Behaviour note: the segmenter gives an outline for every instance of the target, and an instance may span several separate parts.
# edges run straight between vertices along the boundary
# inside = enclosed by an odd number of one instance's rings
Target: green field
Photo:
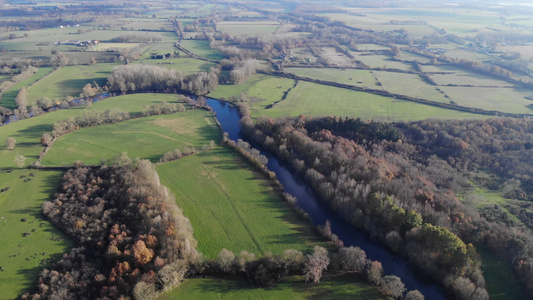
[[[404,95],[428,100],[438,102],[449,103],[450,101],[445,95],[438,90],[438,88],[422,80],[420,76],[416,74],[399,73],[380,71],[373,71],[376,77],[382,85],[383,89],[394,94]]]
[[[219,60],[223,58],[224,57],[215,50],[213,50],[209,47],[209,43],[208,41],[200,40],[182,40],[180,44],[182,47],[190,51],[196,55],[200,57],[217,60]]]
[[[362,86],[373,89],[382,89],[372,71],[368,70],[342,69],[314,68],[285,68],[285,71],[299,76],[339,83],[357,86]]]
[[[103,42],[91,47],[91,51],[97,51],[120,50],[128,48],[133,48],[140,45],[136,43],[107,43]]]
[[[533,109],[529,108],[533,102],[524,97],[531,97],[531,92],[527,93],[513,88],[486,88],[464,87],[452,87],[444,86],[439,88],[442,90],[454,100],[457,104],[469,107],[474,107],[511,113],[533,113]]]
[[[173,58],[169,59],[162,60],[156,59],[145,59],[140,62],[146,64],[150,64],[159,65],[166,68],[173,69],[179,72],[183,72],[185,76],[191,75],[202,71],[207,72],[212,67],[216,65],[212,63],[192,58]],[[163,53],[168,53],[167,51]]]
[[[509,83],[502,80],[495,79],[491,77],[476,73],[470,72],[464,70],[453,66],[445,65],[429,65],[420,67],[425,72],[443,72],[447,74],[430,74],[431,79],[438,85],[461,85],[484,86],[488,86],[503,87],[513,85]]]
[[[15,122],[1,127],[0,134],[0,168],[5,167],[15,167],[14,160],[17,152],[27,157],[26,165],[37,160],[40,152],[44,149],[39,140],[43,133],[51,132],[53,128],[53,124],[60,120],[65,120],[72,116],[80,115],[88,110],[84,107],[77,107],[64,110],[60,110],[35,117]],[[119,108],[125,111],[129,111],[133,115],[140,115],[144,106],[164,101],[171,102],[176,101],[178,95],[154,94],[136,94],[116,97],[97,102],[93,104],[92,109],[103,111],[113,108]],[[12,137],[16,139],[17,143],[14,151],[8,151],[5,147],[5,138]]]
[[[323,243],[323,239],[314,233],[308,224],[291,211],[275,192],[268,182],[237,154],[229,148],[219,147],[193,156],[189,156],[176,161],[159,165],[157,169],[163,183],[172,191],[184,213],[191,221],[198,244],[198,251],[210,258],[215,258],[220,251],[225,248],[237,253],[243,250],[260,255],[268,251],[279,254],[288,249],[309,251],[316,243]]]
[[[155,162],[167,152],[177,148],[182,150],[186,147],[193,147],[200,148],[204,145],[208,145],[211,140],[220,141],[220,134],[210,113],[204,110],[189,110],[189,111],[166,115],[129,120],[121,123],[81,129],[61,137],[55,141],[51,149],[43,159],[41,163],[46,166],[54,166],[71,165],[78,160],[90,165],[100,164],[102,160],[106,160],[126,151],[130,157],[148,159]]]
[[[279,27],[279,23],[275,21],[225,21],[221,22],[217,22],[217,26],[219,30],[232,36],[246,35],[247,36],[257,36],[272,33]]]
[[[257,74],[250,77],[244,82],[237,85],[228,84],[226,85],[219,85],[214,91],[209,94],[209,96],[217,99],[228,99],[231,97],[240,97],[241,94],[246,96],[255,107],[261,108],[265,108],[266,106],[282,99],[284,92],[293,87],[295,83],[294,79],[282,78],[260,74]]]
[[[7,91],[3,93],[0,101],[0,105],[11,109],[16,108],[15,99],[19,92],[22,87],[26,87],[26,88],[30,86],[40,79],[48,75],[52,71],[52,67],[41,67],[33,76],[16,84]]]
[[[44,78],[35,84],[28,88],[28,105],[32,105],[39,99],[43,97],[47,97],[53,100],[56,98],[63,99],[68,96],[78,97],[84,86],[88,83],[96,82],[101,86],[105,85],[108,76],[112,69],[119,64],[97,64],[99,65],[83,66],[72,66],[62,67]]]
[[[270,299],[274,300],[281,299],[363,299],[367,300],[384,298],[364,282],[364,279],[358,274],[346,274],[342,275],[335,275],[324,278],[319,284],[305,283],[301,277],[292,277],[272,288],[252,288],[244,278],[237,278],[233,279],[225,278],[203,279],[189,279],[177,288],[157,298],[159,300],[186,299],[222,299],[226,300],[239,299]]]
[[[252,106],[252,117],[266,116],[270,117],[293,116],[297,116],[301,114],[308,116],[339,116],[358,117],[364,119],[370,119],[390,121],[407,120],[417,120],[431,118],[460,119],[473,118],[482,118],[483,116],[445,109],[427,105],[400,100],[395,100],[391,98],[372,94],[305,82],[300,82],[289,94],[288,98],[276,105],[271,109],[262,109],[261,103],[254,103]]]
[[[412,67],[410,64],[398,61],[391,57],[386,55],[370,54],[359,52],[352,52],[356,60],[360,61],[364,64],[371,68],[395,69],[403,70],[408,71],[412,71]]]
[[[15,299],[35,284],[40,271],[47,263],[42,264],[42,260],[57,261],[57,256],[61,255],[69,250],[73,243],[44,217],[41,213],[41,204],[50,198],[59,183],[62,173],[54,171],[16,170],[11,173],[0,173],[0,189],[11,187],[7,192],[0,194],[0,244],[0,265],[4,271],[0,273],[0,299]],[[23,175],[28,176],[31,171],[35,177],[18,178]],[[60,239],[56,241],[50,240],[57,235]],[[28,178],[32,178],[28,183],[23,181]],[[26,232],[31,234],[25,237]]]

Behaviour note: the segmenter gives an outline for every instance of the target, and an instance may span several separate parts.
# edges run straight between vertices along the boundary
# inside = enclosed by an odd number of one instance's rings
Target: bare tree
[[[22,87],[19,91],[15,99],[15,103],[16,103],[18,108],[26,108],[27,104],[27,92],[25,87]]]
[[[339,250],[338,255],[338,262],[342,270],[349,271],[363,271],[367,264],[366,252],[358,247],[344,247]]]
[[[425,298],[421,292],[417,290],[412,290],[407,293],[404,299],[405,300],[424,300]]]
[[[319,246],[315,246],[314,251],[312,255],[308,255],[308,259],[304,267],[304,277],[307,282],[311,280],[316,283],[320,281],[323,271],[327,269],[330,261],[327,250],[324,248]]]
[[[6,146],[7,150],[14,150],[16,143],[16,139],[11,137],[7,137],[9,138],[6,138]]]
[[[401,279],[398,277],[394,275],[387,275],[382,278],[381,290],[384,294],[392,297],[398,299],[402,297],[403,293],[405,290],[405,286]]]
[[[52,142],[53,138],[52,137],[49,133],[44,133],[40,140],[41,140],[41,144],[44,146],[50,146]]]
[[[27,158],[20,154],[17,154],[15,157],[14,161],[17,167],[20,168],[24,167],[26,159]]]
[[[220,268],[225,272],[226,272],[230,271],[234,260],[235,260],[235,256],[233,252],[229,250],[225,249],[222,249],[218,255],[217,260],[216,260]]]

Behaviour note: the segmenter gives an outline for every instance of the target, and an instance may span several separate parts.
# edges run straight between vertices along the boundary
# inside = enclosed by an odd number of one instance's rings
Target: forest
[[[69,170],[63,177],[62,185],[52,201],[43,203],[43,213],[60,228],[76,241],[77,245],[49,268],[41,272],[38,284],[33,291],[21,298],[26,299],[109,299],[130,298],[135,295],[136,299],[144,299],[152,297],[157,290],[166,290],[178,284],[183,278],[189,264],[197,259],[196,244],[189,221],[182,213],[170,192],[161,183],[153,165],[147,160],[133,161],[127,158],[119,160],[121,165],[106,166],[96,169],[81,167]]]
[[[463,193],[474,188],[468,180],[476,180],[474,172],[481,167],[501,180],[517,182],[512,190],[505,184],[501,191],[505,197],[529,193],[520,189],[522,180],[529,180],[529,167],[520,158],[526,159],[527,145],[532,136],[527,123],[512,119],[502,119],[482,121],[445,122],[445,126],[436,121],[390,124],[333,117],[322,119],[300,117],[296,118],[267,119],[252,123],[250,119],[243,119],[246,135],[281,158],[312,187],[317,196],[327,203],[345,219],[383,242],[393,250],[403,254],[444,284],[460,299],[487,299],[480,261],[474,245],[485,245],[506,259],[517,271],[528,288],[532,286],[530,268],[532,250],[530,228],[489,219],[477,211],[475,204],[461,200]],[[493,144],[512,151],[494,151]],[[503,159],[507,168],[498,168]]]

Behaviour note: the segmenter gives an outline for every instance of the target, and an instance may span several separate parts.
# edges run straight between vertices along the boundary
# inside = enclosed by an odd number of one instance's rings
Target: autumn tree
[[[323,271],[327,269],[330,261],[327,250],[324,248],[319,246],[315,246],[314,249],[313,254],[307,256],[307,261],[304,266],[304,277],[306,281],[312,281],[318,283],[322,276]]]
[[[132,248],[134,258],[135,258],[136,262],[140,264],[140,265],[144,265],[150,262],[152,259],[154,255],[154,251],[151,249],[147,248],[145,242],[141,240],[138,240],[134,245]]]
[[[379,261],[372,261],[369,266],[366,270],[367,280],[372,284],[377,286],[381,285],[382,281],[382,277],[384,272],[382,265]]]
[[[7,137],[9,138],[6,138],[6,146],[7,150],[14,150],[16,143],[16,139],[11,137]]]

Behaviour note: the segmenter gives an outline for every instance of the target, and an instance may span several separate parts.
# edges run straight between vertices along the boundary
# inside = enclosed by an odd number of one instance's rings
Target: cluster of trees
[[[218,84],[218,79],[219,69],[213,68],[208,72],[202,72],[186,77],[180,72],[162,67],[151,65],[134,64],[121,66],[114,68],[107,79],[107,86],[109,90],[114,91],[128,92],[140,90],[147,90],[171,92],[185,91],[198,95],[204,95],[215,89]]]
[[[121,122],[130,118],[129,112],[124,112],[117,108],[113,108],[104,112],[95,110],[92,110],[78,116],[72,117],[64,121],[57,121],[53,126],[53,130],[52,134],[55,138],[69,133],[77,130],[81,128],[90,127],[106,124],[112,124],[116,123]]]
[[[233,68],[230,73],[230,77],[231,81],[235,84],[238,84],[246,80],[247,78],[256,73],[256,71],[259,66],[259,64],[257,60],[253,59],[248,59],[234,65]]]
[[[255,125],[245,117],[242,122],[245,134],[288,163],[291,168],[309,184],[320,199],[326,202],[344,218],[356,226],[364,229],[374,237],[382,241],[396,251],[401,252],[434,277],[448,286],[448,290],[459,296],[451,284],[457,279],[466,280],[474,285],[483,299],[487,297],[479,259],[474,247],[461,240],[473,241],[471,237],[481,219],[476,211],[464,206],[455,195],[469,186],[468,181],[444,161],[434,157],[427,157],[422,161],[416,161],[417,153],[415,147],[399,139],[401,133],[385,124],[364,124],[360,121],[332,118],[321,120],[307,120],[302,116],[296,118],[275,120],[269,119],[259,120]],[[350,131],[350,124],[354,124],[354,129]],[[322,125],[332,130],[321,129]]]
[[[148,106],[148,105],[143,108],[142,115],[145,116],[149,116],[165,114],[170,114],[176,112],[182,112],[186,110],[185,106],[183,104],[179,103],[169,103],[165,101],[166,102],[158,103]]]
[[[189,220],[184,216],[166,187],[162,186],[154,166],[148,160],[138,160],[122,166],[106,166],[96,169],[81,167],[69,170],[64,176],[62,184],[53,201],[43,203],[43,214],[76,241],[77,245],[59,261],[41,272],[38,285],[30,293],[25,295],[22,299],[98,299],[152,299],[156,292],[171,288],[182,280],[190,263],[197,259],[196,245]]]
[[[102,92],[103,91],[101,87],[95,82],[91,83],[87,83],[83,88],[81,94],[80,92],[80,97],[85,98],[86,98],[92,97]]]

